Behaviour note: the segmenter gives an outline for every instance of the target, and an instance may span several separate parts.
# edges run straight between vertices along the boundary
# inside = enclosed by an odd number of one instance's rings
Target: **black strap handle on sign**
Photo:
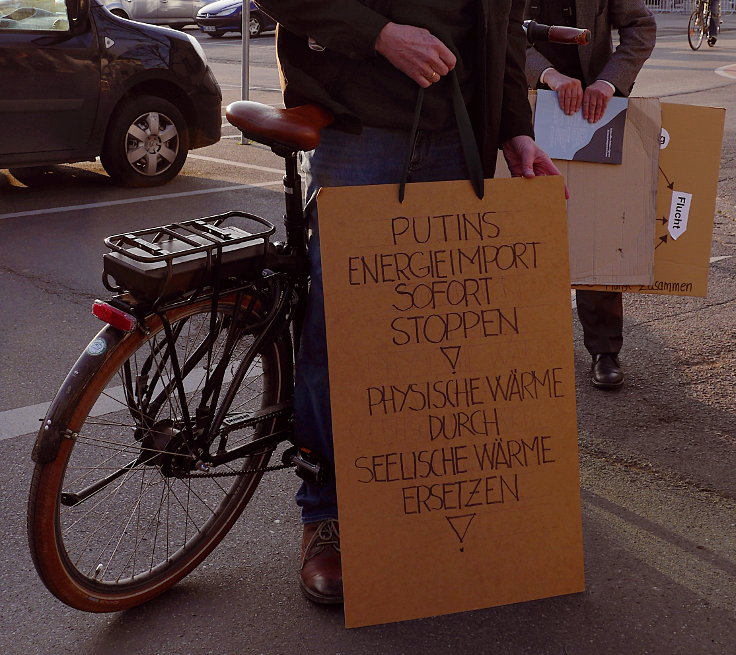
[[[456,72],[452,70],[448,76],[451,80],[453,109],[469,178],[477,197],[482,200],[484,194],[484,181],[482,164],[475,136],[467,109],[461,91]],[[403,202],[405,195],[405,189],[408,178],[412,154],[419,124],[424,97],[424,88],[420,87],[418,92],[408,150],[403,171],[403,177],[399,187],[399,201]]]

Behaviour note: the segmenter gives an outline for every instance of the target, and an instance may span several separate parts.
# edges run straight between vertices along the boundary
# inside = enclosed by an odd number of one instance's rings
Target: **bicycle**
[[[275,227],[252,213],[232,212],[108,237],[104,242],[110,251],[103,256],[103,283],[114,297],[95,301],[92,312],[106,324],[77,360],[49,408],[33,448],[34,469],[28,507],[29,544],[36,570],[51,593],[71,607],[92,612],[122,611],[156,597],[181,580],[208,556],[237,520],[266,472],[294,466],[298,475],[318,483],[330,472],[318,456],[292,443],[294,351],[298,345],[308,286],[307,229],[297,157],[299,151],[316,148],[321,130],[332,122],[332,115],[315,105],[282,110],[243,100],[227,107],[226,116],[247,138],[266,145],[285,160],[285,242],[274,242]],[[538,25],[534,37],[579,43],[587,39],[586,31],[566,28],[560,33]],[[269,465],[275,450],[281,450],[281,463]]]
[[[203,560],[234,524],[266,471],[295,464],[302,475],[319,478],[321,467],[305,450],[287,449],[280,466],[267,466],[275,447],[291,437],[294,335],[298,336],[308,277],[304,217],[296,153],[316,147],[320,129],[332,121],[330,114],[313,106],[281,111],[253,103],[236,103],[228,108],[228,117],[249,138],[266,144],[285,159],[286,243],[273,243],[274,226],[251,214],[234,212],[106,238],[103,283],[116,294],[111,300],[94,302],[93,313],[107,323],[79,358],[50,407],[34,448],[35,467],[29,502],[29,536],[34,563],[45,585],[63,602],[78,609],[95,612],[124,610],[154,597],[180,580]]]
[[[691,49],[698,50],[701,46],[703,41],[706,36],[709,47],[713,47],[716,43],[717,35],[720,29],[720,11],[718,11],[718,15],[714,15],[711,9],[711,0],[695,0],[695,5],[688,22],[688,42]],[[711,28],[715,20],[715,35],[711,35]]]

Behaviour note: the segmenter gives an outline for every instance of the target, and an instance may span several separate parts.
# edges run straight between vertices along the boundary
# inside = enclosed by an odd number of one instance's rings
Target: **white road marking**
[[[38,404],[0,412],[0,441],[30,434],[35,436],[41,426],[40,422],[46,414],[51,402]],[[90,412],[89,416],[98,417],[125,409],[126,405],[123,385],[121,385],[106,389],[104,395],[100,396]],[[205,377],[205,368],[199,368],[193,370],[184,380],[185,393],[192,393],[200,388]],[[240,364],[239,360],[234,360],[231,367],[225,375],[224,383],[231,380],[236,368]],[[257,377],[262,374],[262,368],[258,365],[254,365],[246,376],[246,379]]]
[[[238,185],[197,190],[193,191],[125,199],[95,203],[50,208],[0,214],[0,220],[13,218],[61,213],[73,211],[81,211],[112,206],[138,203],[200,195],[272,186],[282,185],[284,182],[280,181]],[[238,165],[233,162],[227,162],[231,164]]]
[[[736,64],[732,64],[723,66],[713,71],[717,74],[730,79],[736,79]]]
[[[25,434],[38,432],[40,425],[40,421],[45,414],[51,403],[47,402],[38,404],[0,412],[0,441],[16,437]]]

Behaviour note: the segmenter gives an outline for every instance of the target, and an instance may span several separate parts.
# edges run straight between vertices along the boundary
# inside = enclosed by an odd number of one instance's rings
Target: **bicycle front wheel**
[[[148,318],[148,335],[139,330],[126,334],[107,326],[93,341],[75,367],[78,372],[85,358],[97,358],[90,376],[71,408],[56,400],[50,412],[50,421],[69,416],[60,427],[64,437],[55,460],[36,464],[31,487],[28,520],[30,546],[36,568],[48,589],[65,603],[82,611],[103,612],[127,609],[161,594],[194,569],[224,537],[253,495],[274,448],[269,446],[215,468],[212,473],[239,473],[230,477],[199,477],[186,438],[186,415],[194,423],[205,382],[226,358],[220,403],[230,388],[234,373],[244,361],[248,372],[235,393],[227,413],[260,411],[291,398],[292,356],[288,335],[254,348],[255,337],[233,311],[244,304],[233,297],[222,301],[214,318],[208,300],[165,313],[175,345],[176,358],[159,317]],[[218,436],[212,448],[225,453],[254,438],[283,428],[285,419],[267,416],[266,420]],[[183,388],[178,385],[175,366],[179,367]]]
[[[691,49],[698,50],[702,44],[706,30],[704,22],[704,15],[701,8],[697,8],[690,16],[688,23],[688,42]]]

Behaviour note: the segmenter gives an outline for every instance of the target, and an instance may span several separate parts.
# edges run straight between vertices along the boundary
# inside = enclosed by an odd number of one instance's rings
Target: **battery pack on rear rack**
[[[150,300],[167,299],[196,292],[212,284],[215,276],[221,279],[252,274],[263,268],[264,258],[275,230],[274,226],[260,217],[240,212],[229,212],[224,214],[186,221],[107,237],[104,242],[112,251],[103,255],[103,282],[109,290],[117,292],[125,291],[140,299]]]

